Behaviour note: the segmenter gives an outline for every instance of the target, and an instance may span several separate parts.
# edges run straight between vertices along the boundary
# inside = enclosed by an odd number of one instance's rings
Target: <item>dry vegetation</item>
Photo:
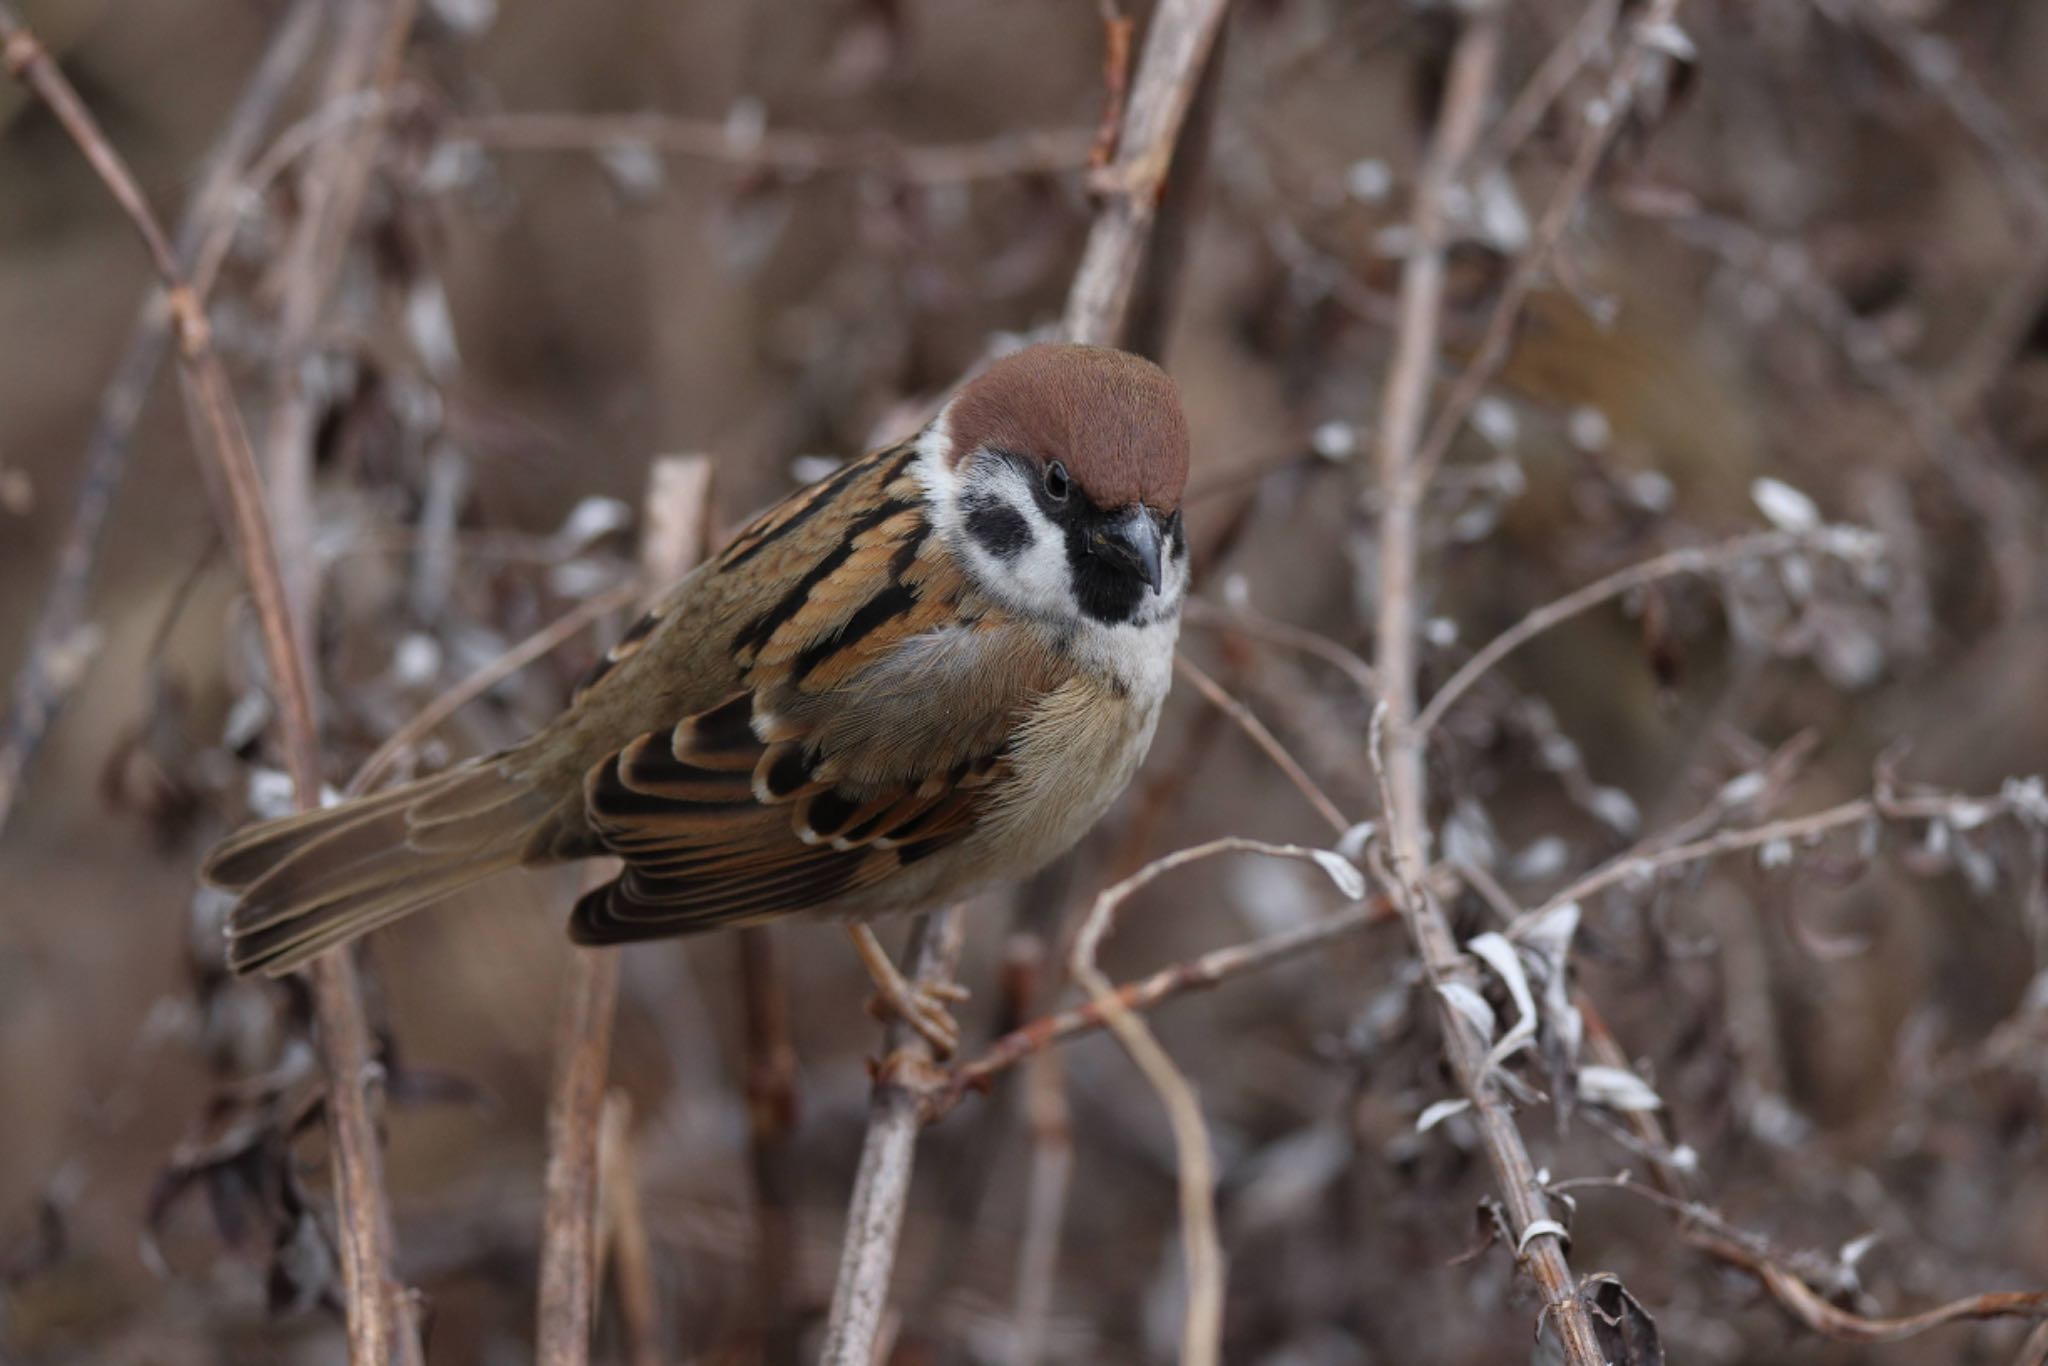
[[[1223,1],[506,5],[484,0],[49,0],[1,11],[0,441],[0,635],[13,684],[0,753],[0,1363],[692,1361],[1913,1363],[2048,1363],[2048,251],[2048,11],[2028,0]],[[991,350],[1055,330],[1157,353],[1182,382],[1195,428],[1198,579],[1177,691],[1150,764],[1110,821],[1055,870],[913,931],[915,962],[970,986],[963,1057],[947,1065],[863,1017],[864,979],[836,932],[795,925],[602,956],[571,953],[558,927],[576,875],[513,878],[284,985],[228,980],[196,854],[235,821],[499,746],[548,716],[642,592],[755,507],[920,416]]]

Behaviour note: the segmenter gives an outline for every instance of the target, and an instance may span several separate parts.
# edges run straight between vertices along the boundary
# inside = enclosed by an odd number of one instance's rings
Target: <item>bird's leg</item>
[[[950,1057],[957,1049],[961,1031],[947,1006],[966,998],[967,993],[955,983],[919,984],[904,978],[874,934],[864,925],[857,924],[846,927],[855,949],[876,986],[878,994],[875,1004],[903,1020],[930,1044],[939,1059]]]

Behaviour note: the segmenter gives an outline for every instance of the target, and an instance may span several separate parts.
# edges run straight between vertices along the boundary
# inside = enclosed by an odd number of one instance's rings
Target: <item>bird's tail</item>
[[[556,803],[496,759],[485,759],[400,787],[330,807],[250,826],[225,840],[210,853],[201,870],[207,881],[239,895],[228,921],[228,963],[235,972],[288,973],[324,951],[416,910],[464,886],[525,861],[527,850],[555,816]]]

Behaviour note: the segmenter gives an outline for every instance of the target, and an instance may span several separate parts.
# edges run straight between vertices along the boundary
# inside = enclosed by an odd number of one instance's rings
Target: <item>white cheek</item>
[[[946,464],[951,438],[943,414],[920,439],[917,472],[930,498],[934,527],[960,557],[979,588],[1011,609],[1031,616],[1070,618],[1076,616],[1076,598],[1066,553],[1064,532],[1044,515],[1023,472],[1006,463],[972,464],[968,474]],[[1024,520],[1032,539],[1012,558],[997,557],[967,532],[964,519],[971,487],[973,497],[995,497]]]
[[[1011,497],[1004,501],[1024,518],[1032,537],[1030,545],[1007,562],[998,560],[977,545],[972,550],[984,575],[1002,577],[1018,605],[1041,615],[1073,616],[1076,611],[1076,597],[1063,531],[1046,518],[1028,491],[1010,487]]]

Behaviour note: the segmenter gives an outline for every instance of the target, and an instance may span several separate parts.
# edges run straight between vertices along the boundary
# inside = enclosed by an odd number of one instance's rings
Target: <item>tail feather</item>
[[[210,882],[241,894],[228,919],[228,964],[238,973],[261,971],[274,975],[292,971],[316,955],[526,859],[529,846],[554,815],[557,803],[494,761],[486,760],[367,798],[258,825],[229,838],[210,855],[202,871]]]

